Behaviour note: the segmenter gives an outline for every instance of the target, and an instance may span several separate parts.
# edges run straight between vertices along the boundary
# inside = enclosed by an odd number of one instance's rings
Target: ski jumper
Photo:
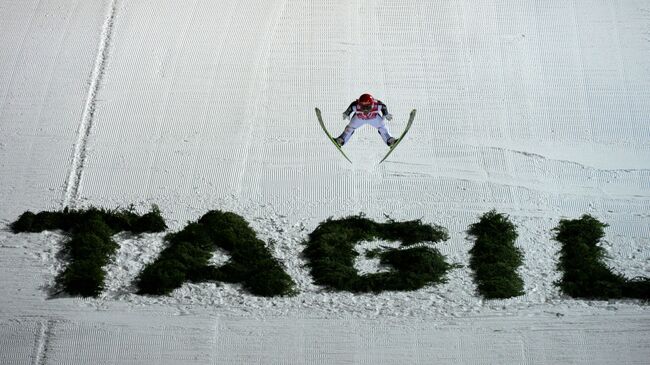
[[[384,141],[388,145],[388,141],[391,137],[390,133],[385,123],[385,116],[389,114],[387,107],[384,103],[376,99],[369,111],[364,112],[358,104],[358,101],[353,101],[343,114],[348,116],[352,115],[350,122],[345,128],[343,132],[339,137],[343,140],[344,145],[350,138],[356,129],[366,124],[368,124],[376,128]]]

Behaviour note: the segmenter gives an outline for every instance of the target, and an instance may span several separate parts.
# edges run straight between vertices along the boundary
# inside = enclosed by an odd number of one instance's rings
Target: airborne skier
[[[368,94],[362,94],[357,101],[353,102],[343,114],[344,119],[351,118],[350,122],[339,137],[333,138],[325,126],[320,109],[316,107],[315,110],[319,124],[329,139],[336,147],[346,160],[351,161],[341,147],[347,142],[357,128],[365,124],[370,124],[376,128],[386,144],[390,147],[385,156],[381,159],[380,163],[387,159],[404,138],[413,123],[416,113],[415,108],[410,112],[408,120],[404,129],[398,139],[391,136],[385,124],[384,119],[392,120],[392,116],[389,112],[385,104]]]
[[[387,145],[391,146],[397,142],[396,138],[392,137],[385,123],[385,119],[391,121],[393,116],[389,113],[386,105],[369,94],[363,94],[358,99],[351,103],[343,114],[343,119],[350,119],[349,123],[345,128],[341,135],[333,140],[340,146],[343,146],[350,138],[356,129],[366,124],[369,124],[377,129],[382,138]]]

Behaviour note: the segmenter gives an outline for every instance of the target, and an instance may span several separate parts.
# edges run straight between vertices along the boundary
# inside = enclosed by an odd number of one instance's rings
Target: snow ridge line
[[[250,91],[249,99],[253,98],[255,88],[258,84],[262,84],[262,95],[265,95],[265,100],[268,99],[268,71],[273,41],[275,35],[282,16],[286,9],[287,1],[285,0],[273,9],[271,16],[275,16],[269,25],[269,29],[266,37],[264,40],[265,44],[262,46],[260,58],[263,59],[258,62],[255,70],[256,76],[253,86]],[[246,171],[252,145],[254,126],[254,119],[258,116],[257,111],[262,103],[258,100],[253,109],[253,115],[249,116],[248,125],[247,137],[242,164],[237,181],[236,196],[241,197],[243,179]],[[250,112],[247,109],[247,114]]]
[[[66,184],[65,194],[62,207],[67,208],[76,203],[86,155],[87,144],[94,118],[96,106],[97,96],[107,63],[113,32],[113,28],[116,16],[118,0],[111,0],[108,12],[103,25],[98,49],[91,77],[91,81],[77,135],[77,140],[74,146],[74,152],[69,175]]]

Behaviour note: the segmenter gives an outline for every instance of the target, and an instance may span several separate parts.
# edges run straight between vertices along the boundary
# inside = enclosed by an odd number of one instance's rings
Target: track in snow
[[[70,319],[47,329],[52,332],[46,357],[32,356],[28,347],[21,347],[41,331],[42,324],[21,317],[19,324],[0,320],[0,344],[15,351],[11,357],[4,351],[0,351],[0,362],[15,364],[95,364],[99,362],[127,364],[155,363],[160,364],[225,364],[242,363],[265,364],[356,363],[389,364],[473,363],[514,364],[534,363],[545,364],[644,364],[650,353],[644,337],[639,335],[650,331],[648,322],[639,321],[635,312],[592,315],[544,313],[526,317],[482,317],[432,321],[407,317],[393,320],[342,319],[336,320],[301,318],[274,318],[260,319],[218,317],[203,315],[161,317],[153,313],[121,314],[108,321],[96,313],[82,313],[79,319]],[[614,324],[625,331],[611,332]]]
[[[111,0],[108,8],[108,12],[102,30],[94,66],[90,79],[90,83],[86,100],[74,147],[73,157],[68,178],[66,183],[64,201],[63,199],[62,208],[74,208],[78,197],[78,192],[82,177],[88,141],[95,115],[96,109],[97,98],[105,70],[110,50],[114,23],[116,17],[118,0]]]

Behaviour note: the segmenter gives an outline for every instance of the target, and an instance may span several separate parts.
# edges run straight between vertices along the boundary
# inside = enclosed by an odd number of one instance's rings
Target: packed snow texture
[[[0,6],[0,223],[0,352],[0,364],[117,363],[534,363],[645,364],[650,356],[650,309],[639,301],[582,301],[564,297],[552,283],[561,276],[555,268],[559,246],[550,232],[562,218],[576,218],[587,212],[609,225],[603,245],[609,254],[608,265],[628,277],[650,276],[650,3],[631,0],[571,1],[561,0],[356,1],[72,0],[4,0]],[[132,280],[164,247],[164,234],[118,235],[119,251],[108,269],[107,290],[97,299],[50,297],[53,281],[64,265],[57,255],[64,236],[59,232],[12,235],[6,226],[25,211],[57,210],[67,207],[125,207],[133,203],[142,212],[157,203],[173,232],[212,209],[236,212],[246,218],[297,283],[297,296],[267,299],[249,295],[237,285],[217,283],[187,284],[165,297],[136,296]],[[326,219],[360,213],[378,221],[419,219],[448,228],[451,240],[433,245],[452,263],[464,265],[449,272],[447,283],[411,292],[364,294],[334,292],[314,285],[301,253],[309,233]],[[517,226],[525,262],[520,270],[527,294],[513,299],[485,301],[477,295],[469,267],[467,227],[492,208],[507,214]],[[370,92],[387,104],[395,119],[387,124],[395,136],[402,131],[411,108],[419,111],[407,138],[383,164],[377,163],[387,150],[376,130],[359,128],[345,148],[353,163],[347,163],[326,138],[315,120],[314,107],[321,108],[329,132],[337,136],[345,125],[340,113],[363,92]],[[363,273],[383,270],[361,256],[356,265]],[[396,242],[364,242],[359,252],[382,245],[396,247]],[[229,257],[218,251],[212,261],[218,265]]]

